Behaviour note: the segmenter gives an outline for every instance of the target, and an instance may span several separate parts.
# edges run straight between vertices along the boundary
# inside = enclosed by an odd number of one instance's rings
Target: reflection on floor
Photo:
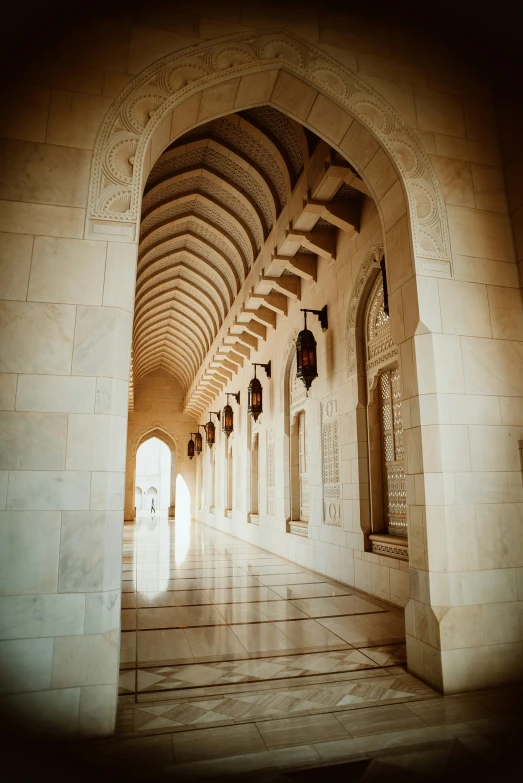
[[[471,761],[491,758],[510,711],[510,699],[500,691],[444,698],[405,671],[404,612],[237,539],[195,522],[142,516],[124,534],[120,699],[117,730],[120,740],[104,746],[109,757],[133,751],[161,774],[200,777],[315,767],[355,759],[375,759],[354,779],[371,780],[390,767],[433,771],[459,757]]]

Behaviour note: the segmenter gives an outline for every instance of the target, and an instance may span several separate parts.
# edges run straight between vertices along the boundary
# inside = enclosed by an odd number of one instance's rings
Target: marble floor
[[[291,770],[367,760],[356,780],[376,779],[390,767],[423,773],[424,766],[443,770],[457,758],[483,763],[495,753],[497,739],[506,733],[514,690],[444,698],[406,671],[403,611],[226,534],[194,522],[142,515],[124,530],[121,664],[120,691],[116,741],[100,746],[108,763],[128,751],[160,775],[195,778],[244,776],[269,770],[278,775]]]

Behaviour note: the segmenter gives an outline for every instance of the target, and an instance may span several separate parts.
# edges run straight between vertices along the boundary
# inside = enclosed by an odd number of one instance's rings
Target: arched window
[[[372,550],[378,554],[407,558],[407,518],[403,428],[401,404],[402,394],[401,377],[398,360],[398,349],[392,337],[390,319],[384,307],[383,275],[379,274],[372,288],[367,304],[364,321],[365,363],[368,396],[367,401],[371,505],[371,533],[368,537],[372,543]]]
[[[226,510],[231,516],[233,505],[233,487],[234,489],[233,480],[233,447],[231,442],[226,442],[227,458],[226,462],[227,468],[226,504]]]
[[[209,496],[210,498],[209,511],[214,513],[215,503],[216,499],[216,495],[215,456],[215,447],[209,449],[210,479],[210,491]]]
[[[251,489],[250,522],[257,522],[259,513],[259,433],[255,433],[252,440],[251,455]]]
[[[289,375],[289,396],[288,394],[290,425],[290,471],[291,511],[290,528],[292,532],[304,535],[308,534],[307,526],[309,521],[310,495],[308,473],[308,445],[306,413],[304,407],[306,399],[306,391],[302,380],[296,377],[296,356],[294,355],[291,363]]]
[[[143,496],[142,489],[136,485],[135,490],[135,507],[136,511],[141,511],[142,509],[142,502]]]

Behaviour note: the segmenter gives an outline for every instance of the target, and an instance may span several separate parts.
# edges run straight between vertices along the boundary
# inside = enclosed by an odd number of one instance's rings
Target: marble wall
[[[0,134],[0,393],[1,412],[0,519],[1,586],[0,609],[1,708],[57,733],[104,734],[113,730],[118,668],[121,540],[126,462],[127,396],[137,246],[110,235],[86,238],[85,227],[90,172],[97,133],[113,100],[137,73],[167,54],[218,36],[275,27],[274,16],[259,6],[248,9],[196,1],[163,15],[150,4],[134,18],[129,12],[66,31],[51,52],[29,60],[4,92]],[[389,102],[416,133],[431,160],[444,194],[453,260],[453,278],[439,278],[437,272],[414,276],[402,185],[383,177],[386,162],[366,178],[378,199],[393,280],[391,306],[401,354],[407,430],[409,526],[411,550],[410,599],[407,609],[409,668],[448,693],[508,681],[521,676],[523,579],[522,490],[519,442],[523,437],[523,318],[512,230],[519,237],[518,221],[511,224],[491,90],[476,64],[466,68],[459,56],[421,31],[382,27],[361,17],[304,9],[297,14],[279,7],[277,25],[315,44],[358,75]],[[406,570],[384,566],[361,551],[358,522],[351,496],[344,498],[344,531],[319,530],[306,542],[285,533],[283,516],[263,517],[257,530],[246,522],[244,509],[233,510],[232,521],[215,510],[214,523],[335,577],[403,603],[407,597]],[[325,269],[304,301],[329,304],[333,327],[321,340],[322,366],[311,397],[311,427],[318,398],[332,391],[338,393],[345,464],[361,472],[364,464],[350,431],[355,395],[343,380],[343,321],[360,248],[345,265]],[[283,461],[283,444],[276,427],[280,413],[276,385],[283,359],[273,335],[258,356],[263,362],[274,355],[277,372],[268,392],[275,425],[276,453]],[[286,489],[277,470],[276,505],[281,511]],[[345,150],[359,169],[363,146]],[[169,140],[159,135],[150,148],[156,157]],[[278,341],[299,321],[292,310]],[[262,481],[267,419],[261,421]],[[247,385],[243,374],[231,386]],[[325,138],[337,130],[323,126]]]

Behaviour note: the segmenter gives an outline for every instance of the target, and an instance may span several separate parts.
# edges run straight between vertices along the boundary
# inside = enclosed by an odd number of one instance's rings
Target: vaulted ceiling
[[[289,200],[293,187],[307,162],[309,145],[314,141],[302,126],[270,107],[261,107],[218,119],[197,127],[174,142],[160,157],[150,173],[143,198],[137,279],[133,350],[133,383],[151,371],[162,366],[178,378],[185,392],[189,388],[243,282],[279,215]]]

